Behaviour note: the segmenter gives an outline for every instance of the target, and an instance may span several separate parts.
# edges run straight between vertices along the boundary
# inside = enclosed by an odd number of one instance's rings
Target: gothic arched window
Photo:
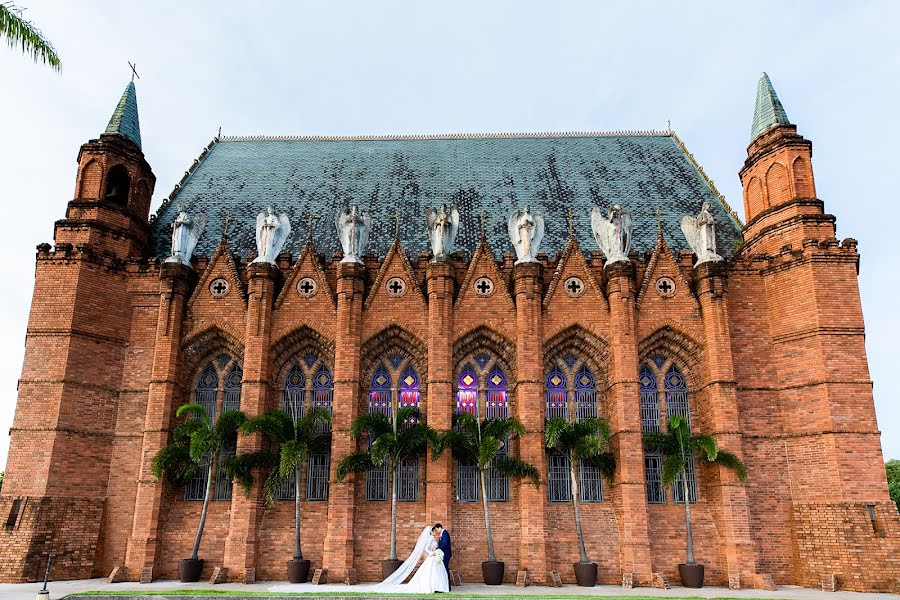
[[[242,379],[242,371],[240,365],[229,354],[222,354],[203,366],[195,380],[191,401],[202,406],[206,411],[211,422],[214,422],[218,415],[227,410],[240,408]],[[185,490],[185,500],[202,500],[207,486],[207,467],[203,466],[195,477],[187,482]],[[213,496],[213,500],[231,500],[232,482],[227,476],[223,468],[216,468]],[[221,465],[223,460],[234,451],[224,451],[219,457],[217,464]],[[209,465],[209,457],[204,457],[204,465]]]
[[[598,416],[596,380],[589,366],[571,354],[567,354],[561,361],[553,364],[545,379],[545,413],[547,418],[559,417],[568,419],[571,413],[577,421]],[[569,456],[556,452],[549,452],[548,457],[548,490],[550,502],[571,502],[571,486]],[[599,469],[581,462],[578,466],[579,494],[581,502],[602,502],[602,480]]]
[[[395,411],[405,407],[418,407],[420,402],[419,377],[411,362],[399,354],[394,354],[377,366],[371,377],[368,398],[368,409],[370,413],[380,413],[391,419]],[[397,467],[398,501],[407,502],[419,501],[419,456],[403,459]],[[387,464],[368,470],[366,480],[366,499],[370,501],[386,501],[389,496],[389,476]],[[370,447],[373,440],[369,440]]]
[[[122,205],[127,205],[131,184],[131,179],[126,168],[120,164],[112,167],[107,174],[106,185],[105,199],[115,202]]]
[[[456,413],[466,412],[480,419],[506,418],[509,414],[509,398],[507,377],[497,360],[483,353],[474,356],[475,365],[467,364],[461,371],[456,381]],[[475,466],[456,462],[456,500],[463,502],[476,502],[479,496],[479,488]],[[509,501],[509,477],[489,468],[486,474],[488,480],[487,491],[488,501]],[[497,453],[496,459],[508,457],[508,439]]]
[[[690,427],[689,393],[685,377],[676,365],[669,358],[657,353],[639,369],[640,402],[642,426],[643,433],[659,433],[673,416],[683,416]],[[645,468],[648,503],[666,503],[666,493],[661,484],[662,458],[658,452],[645,452]],[[689,457],[686,468],[689,501],[693,503],[697,501],[696,477],[693,457]],[[676,503],[684,503],[683,480],[680,478],[673,487],[673,498]],[[666,418],[661,420],[663,410]],[[661,411],[660,402],[665,406]]]
[[[285,374],[282,383],[282,395],[281,410],[296,421],[303,417],[310,407],[322,407],[331,412],[333,404],[333,383],[331,373],[326,364],[315,353],[309,353],[300,360],[292,364]],[[311,453],[307,458],[306,481],[306,499],[310,501],[327,500],[329,490],[330,452]],[[277,494],[278,500],[293,500],[295,495],[295,477],[293,473],[280,487]],[[327,435],[330,431],[330,424],[320,424],[320,433]]]

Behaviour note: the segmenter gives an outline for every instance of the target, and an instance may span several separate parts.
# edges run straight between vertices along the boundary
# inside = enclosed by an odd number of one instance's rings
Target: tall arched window
[[[202,406],[206,411],[211,422],[215,422],[216,416],[229,409],[240,410],[242,374],[241,366],[229,354],[221,354],[215,359],[204,365],[195,379],[191,401]],[[205,465],[192,480],[187,482],[185,490],[185,500],[203,500],[207,483],[207,470]],[[216,468],[213,496],[214,500],[231,500],[232,482],[223,469]],[[219,465],[233,451],[223,451],[218,460]],[[208,465],[209,457],[204,457],[204,464]]]
[[[405,407],[418,407],[420,402],[419,376],[409,360],[398,354],[394,354],[377,366],[371,377],[368,399],[368,409],[370,413],[380,413],[391,419],[395,411]],[[398,466],[397,474],[398,494],[398,501],[407,502],[419,501],[419,456],[405,458]],[[366,499],[370,501],[386,501],[390,496],[388,465],[383,465],[368,471],[366,481]]]
[[[131,184],[131,179],[126,168],[122,164],[113,166],[107,174],[105,199],[118,203],[118,204],[127,205]]]
[[[467,412],[480,419],[505,418],[509,416],[509,399],[507,378],[497,360],[483,353],[474,356],[474,364],[465,365],[457,378],[456,407],[457,413]],[[456,499],[462,502],[474,502],[478,500],[479,488],[477,481],[477,471],[474,466],[457,462]],[[487,475],[488,482],[487,489],[488,501],[509,501],[509,478],[489,468]],[[507,440],[497,454],[496,458],[507,457],[509,444]]]
[[[327,365],[315,353],[309,353],[300,360],[292,364],[287,370],[282,381],[282,395],[281,410],[297,421],[305,415],[308,409],[314,406],[324,408],[331,412],[333,404],[333,383],[331,373]],[[306,481],[306,500],[311,501],[323,501],[328,499],[330,466],[330,452],[311,453],[307,458]],[[278,500],[293,500],[295,495],[295,480],[293,474],[279,488],[277,496]],[[330,425],[326,423],[320,426],[320,433],[326,434],[330,433]]]
[[[577,421],[598,416],[596,380],[589,366],[571,354],[567,354],[561,361],[552,364],[545,380],[545,398],[547,418],[559,417],[568,419],[571,414]],[[548,492],[550,502],[571,502],[571,487],[569,458],[565,455],[557,452],[549,452],[548,457]],[[578,465],[580,502],[602,502],[602,480],[599,469],[582,463]]]
[[[647,433],[656,433],[661,431],[663,426],[667,426],[668,420],[674,416],[683,416],[690,426],[689,392],[685,378],[676,365],[669,358],[657,353],[648,361],[642,365],[639,372],[640,402],[642,422],[642,432]],[[666,503],[666,493],[661,484],[662,458],[657,452],[645,452],[645,467],[648,503]],[[686,469],[689,501],[693,503],[697,500],[696,478],[693,458],[690,456]],[[676,503],[684,503],[682,479],[679,479],[673,487],[673,498]],[[659,404],[664,404],[665,424],[660,417],[663,412]]]

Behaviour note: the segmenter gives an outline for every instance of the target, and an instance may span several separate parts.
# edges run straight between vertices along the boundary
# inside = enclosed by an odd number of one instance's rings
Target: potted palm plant
[[[746,479],[746,468],[736,455],[718,448],[715,438],[708,435],[692,434],[687,420],[681,416],[672,416],[669,421],[667,433],[650,433],[644,435],[644,445],[647,450],[658,452],[663,458],[662,472],[660,478],[663,486],[668,487],[679,483],[682,487],[685,508],[687,561],[678,565],[679,573],[684,587],[699,588],[703,586],[704,566],[695,561],[693,545],[689,491],[686,470],[690,459],[705,463],[715,463],[735,470],[741,482]]]
[[[167,479],[175,485],[182,485],[206,469],[206,486],[199,522],[190,558],[179,560],[179,577],[181,582],[195,582],[199,580],[204,560],[197,558],[207,516],[211,491],[214,484],[219,455],[224,451],[235,451],[238,431],[247,418],[239,410],[226,410],[213,422],[204,407],[195,403],[189,403],[178,407],[176,417],[186,417],[173,429],[172,442],[160,450],[152,459],[151,472],[156,479]]]
[[[311,407],[303,415],[274,411],[251,418],[244,423],[241,429],[243,434],[261,433],[265,441],[263,449],[236,456],[228,465],[230,473],[249,496],[253,479],[252,470],[258,467],[268,468],[269,472],[263,484],[263,497],[268,508],[273,505],[282,486],[293,478],[294,488],[294,544],[293,559],[287,562],[288,580],[292,583],[306,583],[310,569],[310,561],[303,558],[301,543],[301,470],[309,454],[327,452],[330,446],[330,434],[324,426],[332,421],[330,411],[323,407]]]
[[[534,466],[524,461],[507,457],[496,456],[510,438],[524,434],[525,430],[520,421],[514,417],[508,418],[483,419],[475,417],[469,413],[463,412],[454,415],[452,428],[443,434],[436,455],[445,448],[450,448],[453,456],[459,463],[474,465],[479,480],[487,540],[488,560],[481,563],[485,585],[500,585],[503,581],[505,566],[504,562],[497,561],[493,541],[488,503],[486,470],[490,469],[514,479],[529,478],[535,486],[539,486],[540,474]]]
[[[579,501],[579,492],[577,470],[580,463],[595,467],[606,477],[611,477],[615,470],[615,457],[607,450],[611,432],[608,424],[603,418],[588,418],[575,422],[570,421],[562,417],[552,417],[545,424],[545,444],[548,449],[559,452],[568,458],[571,490],[571,499],[574,512],[576,530],[579,546],[580,559],[574,566],[578,586],[593,587],[597,580],[597,564],[589,560],[585,547]]]
[[[397,534],[398,473],[401,462],[405,459],[417,456],[429,446],[436,447],[438,440],[437,432],[422,422],[418,407],[405,407],[391,411],[391,418],[381,413],[368,413],[357,416],[352,423],[350,433],[351,437],[358,440],[364,435],[368,436],[370,443],[368,450],[361,450],[347,456],[338,463],[336,475],[337,481],[343,481],[350,473],[361,473],[387,464],[391,488],[391,533],[389,559],[382,561],[382,574],[385,579],[394,572],[402,563],[397,557],[396,539]]]

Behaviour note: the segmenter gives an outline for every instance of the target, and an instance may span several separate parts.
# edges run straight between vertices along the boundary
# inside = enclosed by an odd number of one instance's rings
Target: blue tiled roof
[[[110,120],[104,133],[107,134],[118,134],[130,139],[141,148],[141,141],[136,93],[135,87],[133,81],[128,83]]]
[[[359,138],[225,138],[215,141],[168,203],[163,204],[151,226],[156,256],[169,255],[171,225],[179,206],[207,214],[207,228],[196,249],[196,254],[212,255],[220,237],[226,213],[232,216],[228,237],[233,250],[242,257],[255,252],[255,216],[270,202],[291,217],[292,233],[284,249],[298,255],[307,236],[307,212],[319,215],[312,228],[316,249],[327,256],[340,249],[333,216],[339,208],[353,203],[373,213],[373,230],[367,250],[384,257],[394,238],[396,212],[401,213],[400,240],[410,258],[430,250],[424,222],[426,208],[455,201],[460,211],[460,227],[456,247],[471,256],[480,241],[479,212],[486,211],[486,237],[495,254],[513,250],[505,224],[511,212],[527,203],[545,216],[546,230],[540,252],[562,252],[568,239],[567,210],[573,208],[577,240],[585,252],[597,249],[590,227],[590,209],[620,203],[632,213],[635,224],[633,250],[653,250],[657,235],[657,205],[667,243],[674,249],[688,249],[679,224],[684,215],[697,213],[704,199],[718,222],[719,253],[730,257],[740,236],[740,225],[673,134],[590,134]]]
[[[791,124],[781,103],[767,74],[763,72],[758,81],[755,109],[751,130],[751,141],[755,139],[758,135],[773,126],[780,124]]]

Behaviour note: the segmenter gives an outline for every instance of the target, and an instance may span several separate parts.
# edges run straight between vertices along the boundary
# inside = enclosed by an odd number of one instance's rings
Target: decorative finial
[[[400,224],[402,219],[404,215],[398,211],[394,213],[393,217],[395,220],[395,226],[394,239],[399,241],[400,229]]]
[[[483,208],[479,214],[480,222],[480,229],[481,243],[485,242],[486,238],[485,222],[486,214],[485,210]]]
[[[573,223],[574,215],[571,206],[567,209],[567,219],[568,223],[569,239],[574,239],[574,221]]]
[[[230,213],[226,213],[224,218],[224,222],[221,239],[224,243],[228,238],[228,231],[230,223],[232,220]]]
[[[662,232],[661,213],[660,206],[661,205],[657,204],[655,214],[656,212],[656,216],[658,228],[658,236],[662,238]]]
[[[222,136],[222,128],[220,125],[218,128],[217,140],[221,140]]]
[[[668,120],[667,118],[667,131],[668,133],[672,133],[671,120]]]
[[[131,78],[132,83],[134,81],[135,77],[140,78],[136,71],[136,64],[134,64],[129,61],[127,61],[132,73]]]
[[[319,216],[311,212],[309,212],[302,216],[308,221],[307,241],[310,242],[312,239],[313,226],[314,222],[320,218]]]

